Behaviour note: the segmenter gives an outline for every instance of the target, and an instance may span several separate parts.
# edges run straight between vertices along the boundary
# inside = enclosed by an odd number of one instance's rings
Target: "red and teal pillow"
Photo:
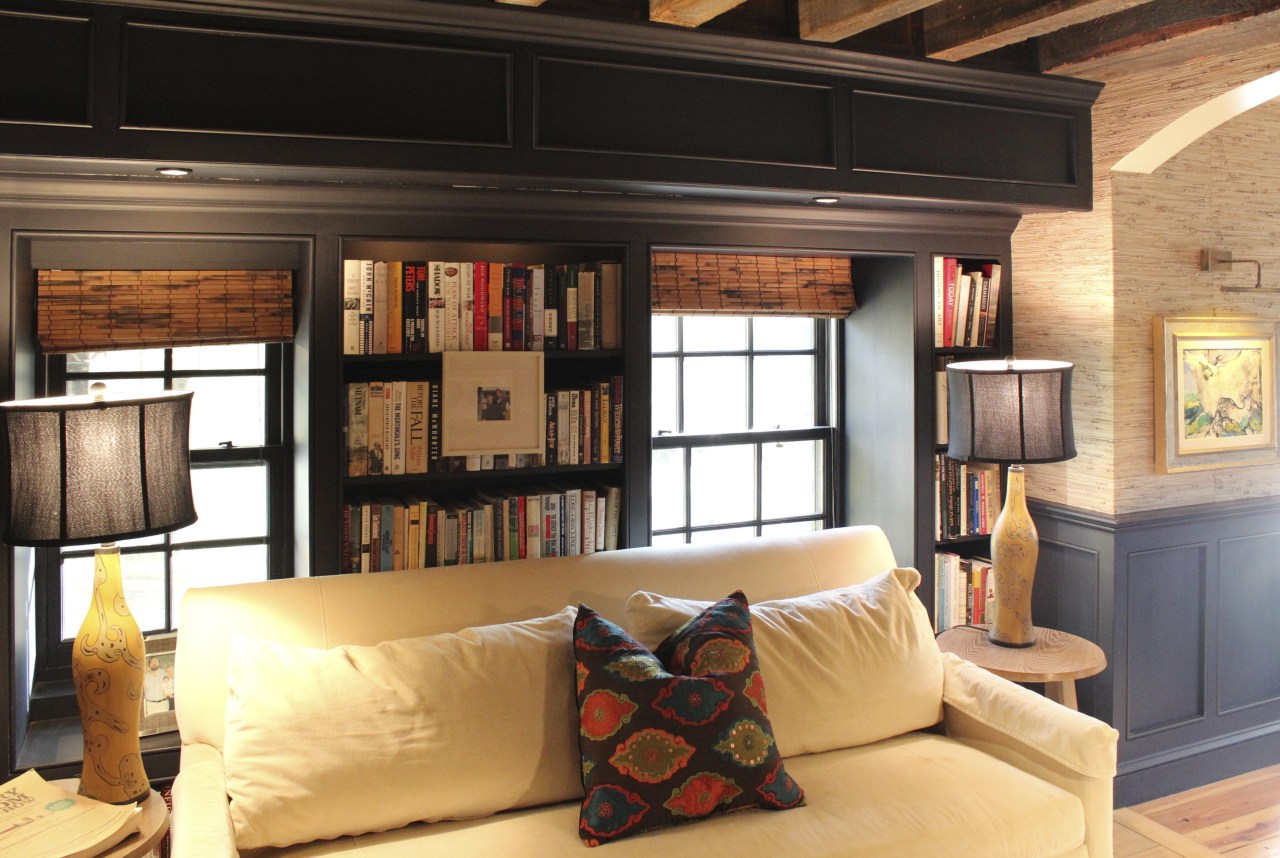
[[[721,812],[747,808],[786,809],[804,804],[803,791],[787,773],[778,752],[766,710],[765,690],[752,637],[750,611],[744,594],[737,592],[700,613],[651,652],[618,626],[580,605],[574,629],[584,797],[580,814],[579,835],[590,847],[653,829],[694,821]]]

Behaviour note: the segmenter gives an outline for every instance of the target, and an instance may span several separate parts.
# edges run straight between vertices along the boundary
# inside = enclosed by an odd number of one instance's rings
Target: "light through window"
[[[283,345],[243,344],[81,353],[50,359],[49,389],[75,395],[86,394],[93,383],[101,380],[114,392],[172,389],[193,391],[191,430],[192,486],[198,521],[189,527],[158,536],[121,541],[123,575],[128,605],[145,633],[175,630],[181,597],[189,587],[258,581],[284,574],[283,508],[286,503],[282,408]],[[41,562],[59,565],[58,587],[46,590],[46,639],[52,650],[63,649],[79,628],[91,596],[94,545],[46,551]],[[50,653],[50,665],[62,660]]]
[[[660,544],[735,540],[765,534],[815,530],[831,526],[833,513],[831,467],[835,435],[833,420],[831,354],[835,323],[808,318],[654,315],[652,335],[652,390],[651,543]]]

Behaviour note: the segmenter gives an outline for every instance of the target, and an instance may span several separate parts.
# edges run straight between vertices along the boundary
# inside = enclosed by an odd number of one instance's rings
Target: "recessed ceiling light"
[[[820,196],[813,198],[813,202],[826,205],[835,204],[839,202],[839,198],[834,196]]]
[[[193,171],[189,168],[175,167],[161,167],[156,169],[156,172],[166,176],[181,177],[190,175]]]

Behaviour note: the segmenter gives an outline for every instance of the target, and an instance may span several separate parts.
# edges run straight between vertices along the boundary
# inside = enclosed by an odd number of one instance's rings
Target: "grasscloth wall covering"
[[[1280,317],[1280,300],[1219,292],[1219,284],[1251,285],[1253,266],[1240,266],[1232,273],[1200,273],[1198,252],[1202,246],[1228,247],[1238,256],[1263,260],[1265,285],[1280,285],[1280,121],[1280,108],[1271,103],[1236,118],[1182,151],[1152,175],[1112,174],[1111,166],[1170,121],[1227,90],[1280,68],[1280,43],[1183,66],[1150,66],[1129,75],[1114,67],[1107,68],[1107,86],[1094,109],[1095,209],[1089,213],[1025,217],[1012,239],[1017,271],[1014,323],[1019,356],[1070,360],[1077,364],[1073,395],[1078,458],[1062,464],[1035,466],[1028,482],[1035,497],[1108,515],[1280,494],[1280,468],[1266,466],[1166,475],[1155,473],[1151,319],[1165,315],[1250,315]],[[1089,69],[1068,70],[1069,74],[1089,78]]]

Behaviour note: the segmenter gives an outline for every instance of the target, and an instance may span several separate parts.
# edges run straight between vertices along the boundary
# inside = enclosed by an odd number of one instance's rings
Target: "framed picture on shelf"
[[[442,356],[441,452],[445,457],[505,453],[542,453],[545,449],[545,409],[543,375],[543,352],[473,352],[449,351]]]
[[[162,633],[144,637],[145,654],[143,696],[139,733],[143,736],[175,731],[177,727],[174,699],[175,660],[177,633]]]
[[[1156,442],[1156,467],[1164,473],[1280,462],[1280,450],[1277,446],[1277,397],[1280,393],[1277,371],[1276,341],[1280,320],[1255,318],[1157,317],[1154,323]]]

